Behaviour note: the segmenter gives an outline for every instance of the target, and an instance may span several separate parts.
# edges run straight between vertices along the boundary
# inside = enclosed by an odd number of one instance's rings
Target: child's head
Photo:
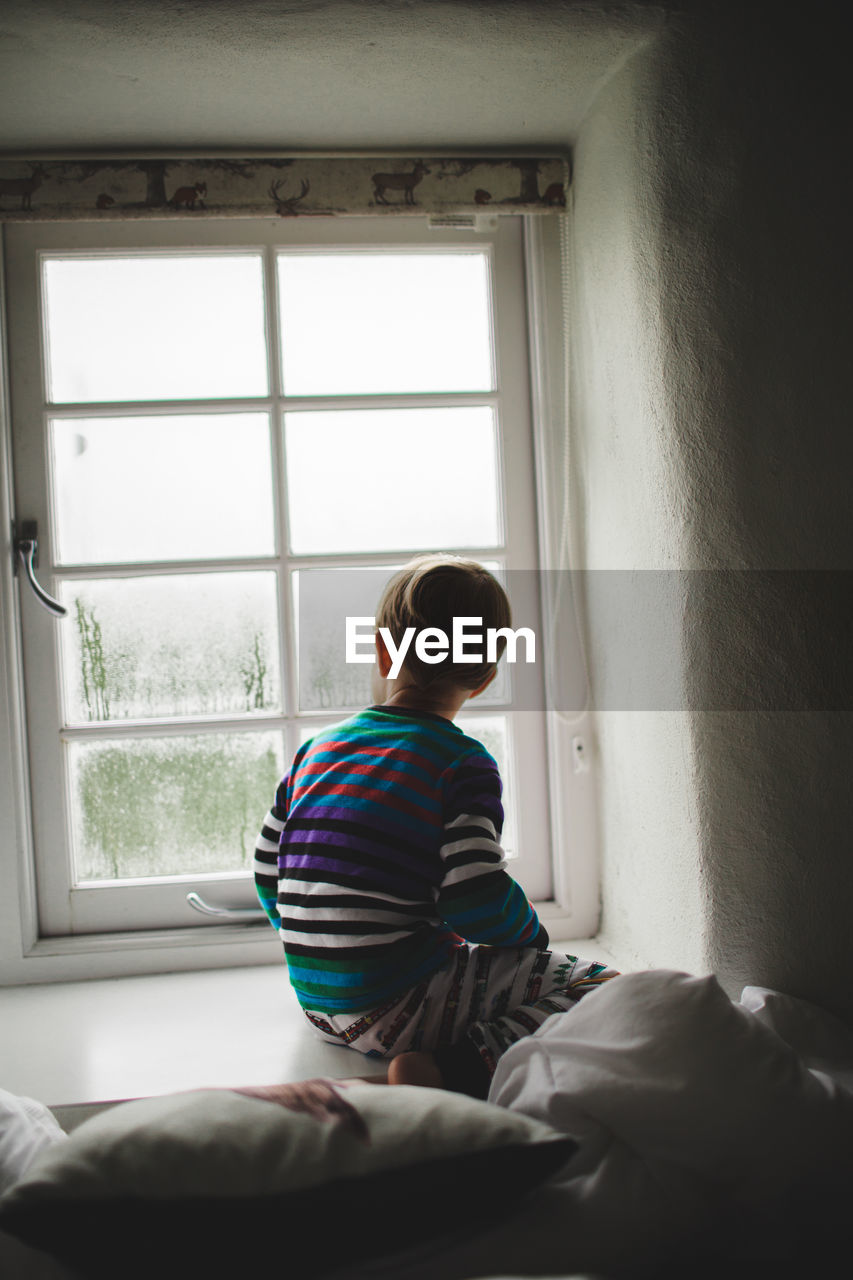
[[[441,629],[452,642],[454,617],[481,618],[483,637],[489,629],[509,628],[511,624],[511,610],[505,591],[493,575],[476,562],[451,555],[435,553],[416,557],[394,575],[387,585],[377,606],[376,627],[387,628],[398,647],[407,628],[413,627],[417,633],[428,627]],[[494,673],[498,662],[485,661],[485,639],[482,663],[454,663],[451,649],[440,663],[425,663],[416,655],[414,645],[409,646],[404,665],[405,674],[421,691],[447,684],[471,691],[479,689]],[[506,639],[501,635],[497,639],[498,661],[506,647]],[[468,649],[477,648],[469,642]]]

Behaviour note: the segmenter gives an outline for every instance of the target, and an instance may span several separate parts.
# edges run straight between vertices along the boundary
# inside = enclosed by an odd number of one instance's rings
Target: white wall
[[[709,19],[674,24],[653,49],[643,50],[599,96],[583,126],[576,152],[576,442],[586,565],[595,568],[713,569],[712,574],[682,576],[679,672],[688,713],[605,713],[598,724],[604,847],[603,927],[606,936],[628,942],[628,962],[716,969],[733,992],[746,981],[775,985],[853,1012],[847,939],[853,901],[850,764],[853,740],[845,637],[809,632],[809,609],[798,596],[807,579],[724,570],[848,569],[851,551],[848,314],[843,278],[849,251],[847,170],[831,38],[820,25],[770,26],[757,15],[709,9]],[[590,653],[597,700],[608,706],[607,626],[613,624],[591,591]]]
[[[602,843],[602,932],[625,968],[670,965],[699,971],[708,965],[708,927],[699,872],[701,842],[690,719],[684,712],[656,707],[653,699],[628,698],[623,664],[611,661],[615,644],[640,668],[648,656],[636,647],[634,618],[616,616],[605,572],[624,570],[674,570],[684,563],[688,475],[679,440],[668,362],[668,337],[660,246],[664,174],[652,159],[654,110],[660,65],[658,50],[639,54],[601,93],[584,125],[575,152],[574,208],[575,216],[573,396],[575,494],[580,562],[588,569],[589,665],[597,722],[596,764],[600,783],[600,827]]]

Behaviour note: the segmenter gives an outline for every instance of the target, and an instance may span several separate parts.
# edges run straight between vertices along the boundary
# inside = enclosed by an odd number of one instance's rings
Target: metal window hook
[[[202,914],[217,918],[223,922],[232,921],[238,921],[242,923],[249,923],[268,919],[265,912],[262,908],[224,908],[214,906],[208,903],[196,892],[192,891],[186,895],[186,900],[189,905]]]
[[[13,526],[14,571],[17,576],[19,560],[26,577],[36,597],[45,609],[55,616],[60,617],[66,616],[68,611],[61,603],[50,595],[37,581],[34,570],[38,563],[38,548],[37,525],[36,521],[22,521],[20,535]]]

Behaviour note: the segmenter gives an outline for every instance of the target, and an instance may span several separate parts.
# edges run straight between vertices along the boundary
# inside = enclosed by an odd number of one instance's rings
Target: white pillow
[[[201,1091],[122,1104],[80,1125],[62,1146],[45,1153],[0,1201],[0,1228],[94,1277],[153,1280],[167,1259],[171,1274],[234,1277],[254,1268],[279,1268],[288,1254],[288,1240],[299,1252],[298,1275],[308,1276],[384,1254],[455,1227],[493,1218],[567,1163],[576,1145],[548,1126],[470,1098],[437,1090],[317,1080],[280,1087],[278,1103],[223,1090]]]
[[[0,1088],[0,1194],[22,1177],[38,1153],[45,1147],[64,1140],[67,1136],[46,1106],[32,1098],[16,1095]]]
[[[681,1175],[687,1185],[703,1186],[709,1202],[733,1213],[746,1210],[763,1221],[766,1214],[819,1215],[820,1198],[853,1178],[853,1095],[828,1078],[809,1071],[791,1047],[744,1008],[731,1003],[715,978],[661,970],[619,976],[585,997],[573,1011],[553,1017],[534,1035],[514,1045],[499,1062],[488,1099],[539,1119],[580,1140],[582,1148],[572,1167],[580,1171],[600,1163],[610,1137],[632,1150],[654,1176]]]
[[[820,1072],[853,1091],[853,1032],[834,1015],[805,1000],[768,988],[747,985],[741,993],[740,1004],[762,1023],[782,1038],[797,1054],[809,1070]]]

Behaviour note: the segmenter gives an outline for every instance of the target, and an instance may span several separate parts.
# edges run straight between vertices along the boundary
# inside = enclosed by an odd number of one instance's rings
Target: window
[[[93,224],[21,224],[6,229],[15,514],[38,522],[41,581],[68,610],[57,623],[22,585],[20,605],[34,864],[40,939],[117,934],[139,947],[157,929],[187,943],[235,935],[186,905],[190,889],[218,908],[255,907],[249,871],[256,832],[285,766],[303,738],[369,701],[369,668],[344,663],[340,611],[369,616],[388,572],[422,549],[469,553],[501,573],[542,566],[542,521],[537,517],[522,218],[500,218],[490,233],[432,231],[423,218],[396,219],[314,219]],[[516,876],[537,902],[565,901],[565,876],[552,855],[561,835],[550,782],[560,753],[544,715],[518,708],[517,674],[504,666],[500,681],[464,713],[465,726],[497,755],[507,787],[507,842]]]

